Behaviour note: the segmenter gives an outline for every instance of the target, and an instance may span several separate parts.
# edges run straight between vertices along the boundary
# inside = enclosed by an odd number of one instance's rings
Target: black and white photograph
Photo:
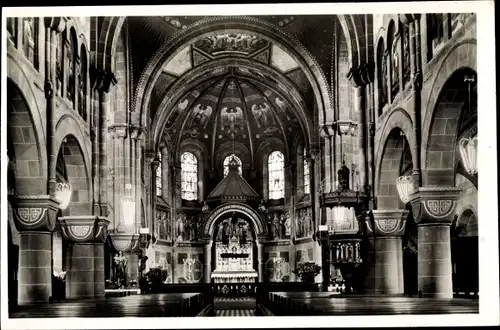
[[[437,2],[195,5],[7,8],[2,9],[1,186],[1,287],[2,327],[6,329],[263,327],[499,325],[499,300],[494,13],[494,1]]]

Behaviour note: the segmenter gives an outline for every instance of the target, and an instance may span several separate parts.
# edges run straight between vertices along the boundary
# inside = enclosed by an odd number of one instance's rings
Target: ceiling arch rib
[[[147,122],[145,118],[151,90],[158,76],[159,70],[172,56],[172,50],[182,48],[187,44],[193,43],[208,35],[213,34],[213,31],[225,31],[233,29],[242,32],[246,32],[275,43],[281,45],[300,66],[311,85],[314,95],[314,99],[316,103],[317,115],[323,113],[331,108],[328,84],[325,76],[316,62],[313,56],[292,36],[288,35],[278,28],[268,22],[252,17],[211,17],[195,23],[176,35],[155,54],[143,72],[139,81],[137,91],[137,100],[136,107],[139,107],[138,111],[142,112],[141,117],[143,122]]]

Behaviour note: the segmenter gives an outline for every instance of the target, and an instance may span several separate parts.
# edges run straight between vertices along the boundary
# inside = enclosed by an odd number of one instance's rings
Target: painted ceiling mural
[[[189,91],[174,108],[165,128],[170,136],[177,136],[181,139],[188,138],[198,139],[205,143],[209,151],[214,138],[216,148],[228,141],[234,140],[247,144],[264,140],[266,137],[287,138],[296,134],[301,126],[287,99],[254,80],[250,81],[247,77],[239,74],[237,68],[230,68],[226,75],[205,83],[194,90]]]
[[[194,68],[206,62],[229,56],[245,57],[270,67],[272,75],[266,71],[251,67],[231,66],[218,67],[205,73],[201,82],[192,82],[189,91],[184,94],[175,105],[169,107],[170,114],[164,129],[165,134],[180,141],[186,138],[197,139],[205,143],[208,150],[215,150],[228,141],[234,140],[247,145],[251,144],[255,147],[267,137],[274,137],[282,140],[292,138],[301,130],[300,122],[289,100],[305,100],[298,86],[292,81],[283,81],[275,76],[281,74],[285,77],[289,74],[296,76],[301,71],[297,62],[281,47],[252,34],[227,31],[210,33],[190,45],[178,50],[165,65],[152,91],[150,108],[154,117],[156,111],[166,111],[159,106],[168,94],[175,81]]]

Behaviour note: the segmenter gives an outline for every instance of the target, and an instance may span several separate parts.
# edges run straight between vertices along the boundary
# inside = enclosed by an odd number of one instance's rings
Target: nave
[[[214,308],[216,317],[237,317],[256,316],[256,299],[252,297],[216,297],[214,300]]]

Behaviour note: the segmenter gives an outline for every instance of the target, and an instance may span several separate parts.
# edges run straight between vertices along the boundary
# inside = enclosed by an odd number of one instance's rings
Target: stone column
[[[258,280],[260,283],[264,282],[264,265],[265,261],[264,258],[265,248],[263,244],[263,242],[266,238],[266,236],[264,235],[259,235],[256,244],[257,244],[257,248],[258,270]]]
[[[109,220],[103,217],[98,216],[96,219],[97,231],[94,236],[94,241],[93,245],[94,251],[94,297],[104,297],[105,293],[105,273],[104,244],[107,238],[108,233],[107,228],[109,224]]]
[[[95,297],[95,288],[101,291],[100,295],[104,296],[104,259],[103,242],[96,244],[96,237],[102,240],[103,229],[106,229],[108,222],[105,218],[98,217],[94,215],[88,216],[68,216],[59,218],[63,236],[69,243],[66,253],[66,298],[72,299],[77,298]],[[96,283],[96,278],[100,280],[101,283]]]
[[[61,17],[46,17],[44,21],[46,33],[45,34],[46,41],[45,48],[45,70],[44,91],[46,102],[46,133],[47,139],[46,143],[47,147],[48,169],[48,193],[53,196],[55,190],[56,180],[56,163],[58,153],[55,136],[57,119],[55,115],[55,108],[54,89],[56,77],[56,44],[58,40],[57,34],[62,32],[66,27],[65,20]]]
[[[373,210],[373,223],[368,218],[366,221],[366,227],[369,235],[373,237],[372,256],[372,268],[369,272],[368,285],[367,291],[375,293],[390,294],[400,294],[404,293],[403,278],[402,237],[405,231],[406,223],[406,219],[408,215],[408,211],[404,210]]]
[[[45,195],[40,196],[18,196],[13,202],[13,207],[14,219],[16,227],[19,232],[19,262],[18,285],[18,304],[20,305],[38,302],[48,302],[49,298],[52,294],[52,232],[55,227],[59,202],[52,197]]]
[[[412,115],[414,123],[412,133],[414,144],[410,146],[412,150],[412,155],[421,155],[421,99],[422,79],[420,51],[419,43],[420,35],[420,14],[400,14],[400,20],[406,25],[409,30],[410,40],[409,44],[411,73],[412,101]],[[413,179],[418,187],[420,184],[421,161],[420,156],[413,160],[413,169],[412,173]]]
[[[456,187],[430,186],[428,187],[420,187],[418,191],[411,196],[413,215],[418,228],[418,290],[422,297],[449,299],[453,298],[452,273],[451,248],[450,241],[450,226],[452,222],[457,201],[460,195],[460,189]]]
[[[212,257],[212,250],[213,242],[212,240],[208,240],[205,245],[205,252],[204,250],[205,256],[205,282],[207,283],[211,283],[211,273],[212,267],[211,269]]]

